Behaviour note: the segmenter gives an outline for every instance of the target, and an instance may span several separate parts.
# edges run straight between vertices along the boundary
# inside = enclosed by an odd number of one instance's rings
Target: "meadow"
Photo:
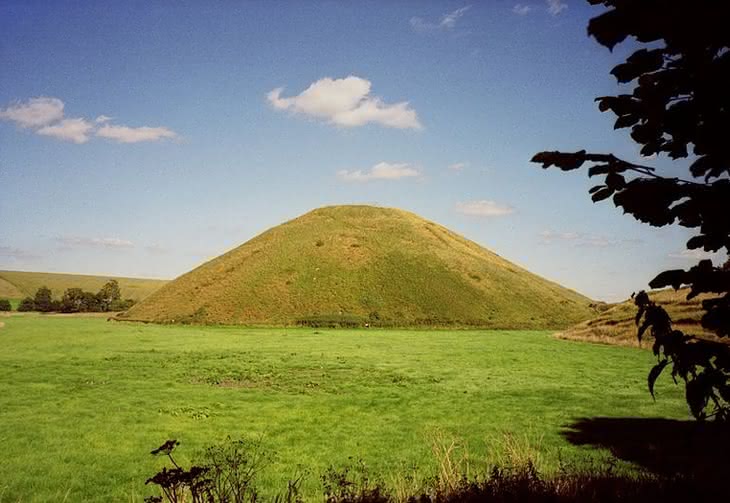
[[[297,472],[307,474],[302,487],[307,496],[321,495],[319,476],[331,465],[338,467],[363,459],[371,476],[393,486],[403,482],[402,476],[423,479],[435,474],[434,443],[447,446],[456,441],[453,456],[468,457],[470,471],[487,470],[515,450],[528,453],[543,471],[558,470],[560,463],[602,463],[610,457],[607,451],[571,445],[561,434],[572,421],[596,416],[688,418],[682,390],[665,375],[657,383],[657,400],[653,402],[646,389],[646,375],[654,357],[646,350],[555,339],[549,331],[421,330],[316,330],[309,328],[260,328],[173,326],[112,322],[101,318],[27,314],[4,317],[0,334],[0,438],[4,450],[0,460],[0,501],[140,501],[155,491],[143,483],[165,463],[148,452],[170,438],[180,439],[178,460],[188,464],[206,446],[226,438],[259,438],[273,460],[260,476],[262,492],[279,490]]]

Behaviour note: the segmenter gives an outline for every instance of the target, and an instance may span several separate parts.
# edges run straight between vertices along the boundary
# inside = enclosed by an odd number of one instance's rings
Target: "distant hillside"
[[[210,261],[169,283],[126,313],[126,319],[149,321],[236,324],[316,324],[330,320],[341,320],[346,323],[400,326],[479,326],[499,328],[552,328],[565,327],[595,315],[588,298],[529,272],[439,225],[402,210],[364,206],[335,206],[318,209],[271,229],[233,250]]]
[[[52,290],[54,297],[60,298],[67,288],[80,288],[86,291],[96,292],[110,279],[116,279],[120,286],[123,297],[139,301],[158,289],[168,281],[166,280],[131,278],[122,277],[34,272],[10,271],[0,271],[0,298],[18,299],[28,296],[33,296],[40,286],[46,286]]]
[[[638,346],[635,319],[637,309],[632,299],[610,306],[610,307],[591,320],[585,321],[559,334],[561,338],[624,345]],[[682,289],[678,291],[670,290],[662,290],[649,292],[650,298],[664,307],[672,319],[674,328],[681,330],[686,333],[704,337],[714,338],[713,334],[705,331],[701,326],[700,321],[704,312],[701,309],[701,301],[708,297],[703,295],[688,301],[686,299],[689,289]],[[650,347],[653,343],[649,342],[643,345]]]

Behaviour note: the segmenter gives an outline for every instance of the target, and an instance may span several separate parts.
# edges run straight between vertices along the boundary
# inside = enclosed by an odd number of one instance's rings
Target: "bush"
[[[366,321],[365,319],[355,315],[345,314],[330,314],[326,315],[315,315],[299,318],[295,323],[300,326],[305,326],[315,328],[357,328],[365,325]]]
[[[30,297],[25,297],[27,298],[22,299],[17,309],[17,311],[22,312],[27,312],[34,311],[36,310],[35,305],[34,299]]]
[[[5,299],[0,299],[0,311],[11,311],[12,307],[9,300]]]

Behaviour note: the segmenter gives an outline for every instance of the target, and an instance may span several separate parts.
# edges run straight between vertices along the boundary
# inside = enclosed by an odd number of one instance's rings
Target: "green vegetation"
[[[53,298],[61,298],[65,290],[71,288],[79,288],[86,291],[97,292],[111,279],[116,279],[125,297],[138,301],[154,292],[167,282],[167,280],[85,275],[77,274],[66,274],[18,271],[0,271],[0,298],[9,298],[17,305],[22,298],[35,295],[39,288],[47,287],[51,290]]]
[[[648,351],[559,340],[544,331],[343,330],[180,326],[108,322],[98,318],[31,315],[6,316],[0,332],[0,431],[4,452],[0,460],[0,493],[5,501],[139,501],[153,490],[143,482],[163,466],[164,460],[147,454],[166,439],[177,438],[186,446],[177,460],[186,465],[206,447],[227,438],[262,438],[262,446],[275,457],[258,481],[262,492],[281,489],[299,465],[311,471],[301,487],[306,496],[322,497],[318,478],[330,464],[338,467],[362,457],[373,476],[397,487],[396,473],[424,478],[437,472],[431,446],[450,446],[450,439],[459,439],[454,456],[469,452],[470,470],[484,470],[504,456],[504,445],[530,453],[543,473],[555,472],[559,461],[578,463],[606,460],[608,452],[569,444],[560,433],[571,421],[592,416],[686,418],[688,414],[682,391],[667,374],[658,381],[656,403],[647,395],[645,369],[654,359]]]
[[[129,311],[127,318],[140,321],[265,325],[310,325],[321,320],[376,326],[474,326],[494,328],[563,328],[591,317],[595,313],[586,297],[535,275],[443,227],[402,210],[367,206],[337,206],[318,209],[274,228],[169,283]]]
[[[29,297],[22,299],[17,310],[23,312],[36,311],[45,313],[54,312],[70,313],[91,312],[118,312],[131,308],[136,302],[132,299],[123,299],[118,282],[114,279],[109,279],[97,293],[84,291],[80,288],[69,288],[65,290],[61,299],[54,299],[51,290],[45,286],[40,287],[33,298]]]
[[[609,306],[595,318],[581,323],[558,334],[560,338],[576,340],[633,346],[638,346],[637,333],[637,326],[635,322],[637,309],[632,299]],[[711,296],[702,295],[687,301],[688,288],[677,291],[671,290],[661,290],[649,292],[651,299],[664,308],[670,316],[674,327],[686,333],[692,334],[707,339],[713,339],[713,334],[701,327],[701,319],[704,313],[702,309],[702,301]],[[651,343],[645,343],[644,347],[651,348]]]
[[[12,307],[11,302],[7,299],[0,299],[0,311],[11,311]]]

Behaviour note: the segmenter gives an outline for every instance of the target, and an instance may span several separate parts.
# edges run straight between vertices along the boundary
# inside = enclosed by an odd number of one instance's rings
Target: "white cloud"
[[[452,29],[455,27],[456,23],[464,14],[467,11],[472,7],[470,5],[455,10],[452,12],[444,15],[438,25],[446,29]]]
[[[56,98],[46,97],[38,97],[34,98],[30,98],[27,102],[14,104],[4,109],[0,110],[0,119],[15,122],[19,127],[26,128],[37,128],[45,126],[62,119],[64,114],[64,103],[60,100]]]
[[[484,217],[494,217],[505,216],[514,213],[514,208],[508,205],[489,200],[478,200],[476,201],[458,202],[456,205],[456,211],[462,214],[466,215]]]
[[[73,119],[64,119],[57,123],[52,125],[48,125],[41,128],[35,132],[40,135],[50,136],[60,140],[69,141],[78,144],[86,143],[89,139],[89,133],[94,129],[94,125],[82,118],[77,118]]]
[[[369,171],[357,170],[350,171],[342,170],[337,172],[337,177],[345,181],[356,182],[366,182],[374,180],[397,180],[407,178],[419,177],[421,174],[419,170],[410,164],[404,163],[393,163],[381,162],[373,166]]]
[[[410,108],[408,102],[402,102],[389,105],[384,103],[380,98],[370,95],[371,81],[355,76],[350,76],[341,79],[323,78],[313,83],[299,95],[287,98],[280,97],[284,88],[275,88],[267,94],[267,98],[274,108],[289,111],[324,120],[335,125],[346,127],[354,127],[372,123],[400,129],[418,129],[422,127],[414,110]]]
[[[442,30],[453,30],[455,27],[458,21],[472,6],[469,5],[455,10],[442,16],[439,22],[430,22],[418,17],[412,17],[409,22],[413,30],[420,32]]]
[[[133,127],[105,124],[96,131],[96,136],[112,140],[121,143],[134,143],[152,141],[158,141],[164,139],[173,139],[177,138],[177,134],[173,131],[165,127]]]
[[[568,5],[560,0],[546,0],[547,6],[548,4],[547,10],[548,8],[549,13],[555,16],[559,14],[564,10],[568,8]]]
[[[524,5],[519,3],[514,6],[512,10],[515,14],[523,16],[528,14],[528,13],[532,11],[532,7],[528,5]]]
[[[105,115],[100,115],[92,121],[84,118],[64,119],[64,102],[57,98],[47,97],[30,98],[26,103],[16,103],[0,111],[0,120],[15,122],[19,127],[31,129],[37,134],[75,143],[80,144],[86,143],[92,135],[110,139],[122,143],[132,143],[165,139],[174,139],[178,136],[175,132],[165,127],[149,127],[145,126],[136,128],[120,125],[108,124],[113,119]]]
[[[82,247],[117,249],[134,248],[134,243],[128,240],[122,239],[115,237],[90,237],[68,236],[62,236],[55,239],[64,246],[73,248]]]
[[[467,165],[468,167],[468,163],[464,162],[459,162],[451,164],[446,168],[452,171],[462,171]]]

